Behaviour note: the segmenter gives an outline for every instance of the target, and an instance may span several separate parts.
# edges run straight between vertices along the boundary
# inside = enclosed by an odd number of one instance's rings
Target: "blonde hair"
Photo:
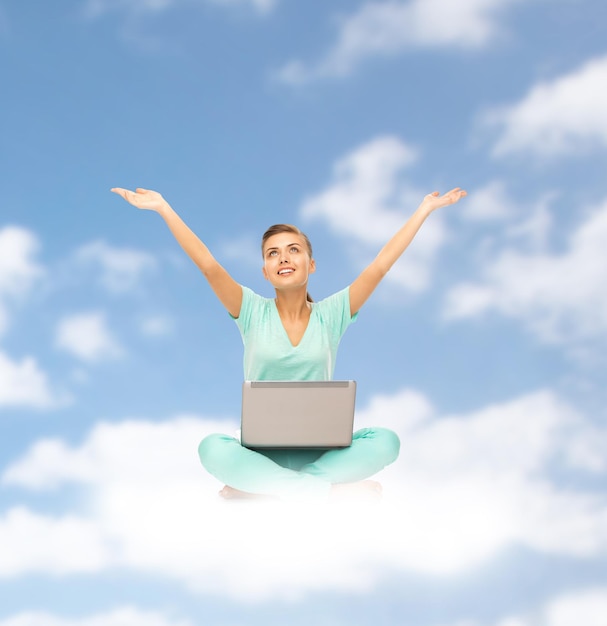
[[[292,233],[297,235],[302,238],[310,258],[313,257],[312,246],[310,241],[306,234],[301,231],[298,227],[290,224],[276,224],[269,227],[262,236],[261,247],[262,256],[263,258],[265,245],[268,239],[276,234],[285,233]],[[307,291],[306,298],[308,302],[315,302]]]

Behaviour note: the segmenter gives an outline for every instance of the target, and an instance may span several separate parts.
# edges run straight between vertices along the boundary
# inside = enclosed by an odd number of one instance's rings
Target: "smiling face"
[[[310,254],[309,245],[305,236],[299,232],[285,231],[264,237],[263,248],[264,265],[262,270],[265,278],[270,281],[276,289],[287,288],[305,287],[310,273],[315,272],[315,263]]]

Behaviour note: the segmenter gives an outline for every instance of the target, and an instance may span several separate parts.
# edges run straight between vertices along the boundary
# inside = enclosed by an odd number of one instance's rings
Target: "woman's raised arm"
[[[242,288],[217,261],[206,246],[185,223],[159,192],[138,188],[134,192],[123,188],[114,188],[110,190],[119,195],[132,205],[140,209],[155,211],[163,218],[177,241],[186,253],[198,267],[206,278],[215,293],[221,302],[233,317],[239,317],[242,301]]]
[[[426,195],[415,212],[405,224],[387,243],[372,262],[354,281],[350,286],[350,309],[352,316],[360,309],[392,266],[409,245],[430,213],[436,209],[455,203],[468,194],[460,188],[455,188],[441,196],[436,192]]]

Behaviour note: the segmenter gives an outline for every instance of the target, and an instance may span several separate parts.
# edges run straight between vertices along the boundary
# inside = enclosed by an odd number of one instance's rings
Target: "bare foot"
[[[230,500],[269,500],[276,499],[272,496],[262,494],[258,494],[239,490],[230,486],[226,485],[219,491],[219,494],[222,498]]]
[[[365,480],[363,481],[348,483],[336,483],[331,486],[330,499],[334,501],[356,501],[356,500],[368,502],[373,501],[380,502],[382,495],[382,487],[379,482],[372,480]]]

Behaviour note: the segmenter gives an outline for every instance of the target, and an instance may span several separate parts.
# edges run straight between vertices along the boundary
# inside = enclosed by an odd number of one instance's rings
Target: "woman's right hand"
[[[155,191],[145,189],[141,188],[137,188],[134,192],[123,188],[112,188],[111,191],[121,196],[128,202],[139,209],[150,210],[158,212],[169,205],[168,204],[161,194]]]

